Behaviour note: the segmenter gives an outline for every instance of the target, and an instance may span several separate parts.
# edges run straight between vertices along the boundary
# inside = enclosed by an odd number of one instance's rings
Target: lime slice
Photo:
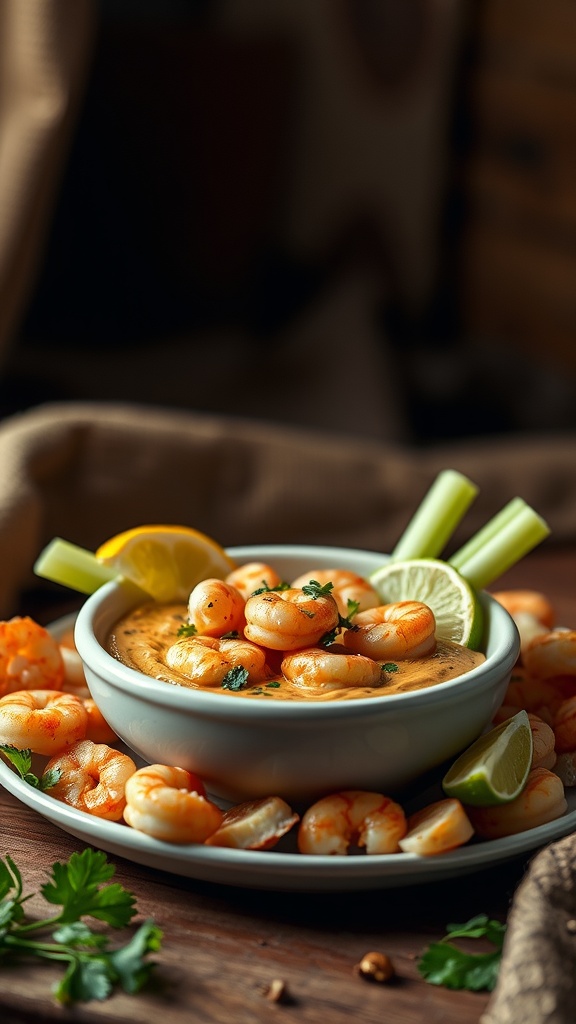
[[[404,561],[391,561],[370,575],[370,581],[385,603],[392,603],[405,600],[421,601],[431,607],[436,619],[436,636],[441,639],[453,641],[473,649],[479,649],[483,636],[483,610],[477,595],[473,588],[454,568],[444,561],[435,559],[413,559]]]
[[[490,806],[510,802],[518,796],[524,787],[532,762],[533,741],[529,718],[526,711],[522,710],[515,715],[479,738],[461,754],[446,774],[442,782],[442,786],[447,796],[459,799],[462,803],[474,806]]]

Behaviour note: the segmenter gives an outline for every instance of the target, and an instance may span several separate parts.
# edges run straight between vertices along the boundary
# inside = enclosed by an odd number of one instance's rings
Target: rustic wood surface
[[[111,856],[118,880],[136,894],[139,918],[153,917],[165,934],[152,984],[138,996],[116,995],[104,1002],[64,1010],[51,1000],[50,985],[60,974],[50,965],[6,965],[0,967],[0,1020],[5,1024],[52,1021],[119,1022],[178,1024],[190,1021],[211,1024],[254,1024],[279,1020],[301,1024],[343,1024],[355,1020],[370,1024],[392,1021],[396,1024],[477,1024],[489,1003],[489,994],[451,991],[427,984],[418,975],[417,960],[426,945],[444,934],[446,922],[460,922],[482,911],[505,921],[515,890],[524,876],[531,854],[512,862],[451,881],[364,893],[318,894],[260,892],[180,878]],[[38,890],[51,864],[82,848],[81,842],[59,830],[0,788],[0,853],[10,853],[21,868],[27,892]],[[554,597],[560,620],[569,625],[576,623],[576,552],[543,547],[512,570],[501,583],[539,587]],[[354,970],[364,953],[374,950],[391,956],[397,976],[392,984],[382,985],[366,982]],[[267,994],[275,979],[285,983],[285,1000],[274,1003]],[[27,907],[32,914],[45,906],[32,900]]]

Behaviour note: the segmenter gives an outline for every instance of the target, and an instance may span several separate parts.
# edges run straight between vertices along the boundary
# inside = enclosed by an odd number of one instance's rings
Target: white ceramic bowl
[[[167,763],[182,766],[201,775],[210,793],[233,801],[275,794],[295,803],[344,788],[360,788],[395,794],[429,770],[461,752],[483,731],[502,701],[519,649],[517,629],[507,612],[487,594],[481,594],[485,615],[485,662],[456,679],[428,689],[378,698],[352,699],[341,702],[254,702],[159,682],[120,663],[105,650],[106,637],[113,624],[136,603],[133,589],[109,582],[88,598],[78,614],[75,637],[92,695],[113,729],[128,746],[149,763]],[[260,559],[275,566],[283,578],[290,579],[311,568],[349,567],[366,576],[387,560],[382,554],[330,547],[302,546],[258,546],[233,548],[228,552],[239,563]]]

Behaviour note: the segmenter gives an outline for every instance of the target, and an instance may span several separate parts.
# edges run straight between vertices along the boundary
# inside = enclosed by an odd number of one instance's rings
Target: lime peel
[[[457,758],[442,780],[442,787],[447,796],[459,799],[463,804],[471,806],[494,806],[510,802],[522,792],[532,764],[533,740],[529,717],[526,711],[522,710],[480,737]]]

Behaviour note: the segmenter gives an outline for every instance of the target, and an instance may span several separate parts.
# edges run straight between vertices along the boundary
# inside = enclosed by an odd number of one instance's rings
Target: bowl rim
[[[466,702],[472,690],[491,689],[494,685],[494,672],[501,678],[510,673],[518,657],[520,645],[517,627],[508,612],[485,590],[479,596],[489,623],[502,629],[502,635],[490,657],[464,674],[439,685],[409,692],[332,701],[258,701],[234,700],[233,695],[190,688],[157,680],[117,660],[105,649],[102,639],[121,614],[137,604],[150,599],[138,588],[121,580],[105,583],[81,605],[73,628],[76,646],[87,669],[134,699],[149,698],[157,705],[204,716],[235,720],[272,719],[307,721],[312,725],[319,719],[339,721],[342,717],[357,718],[387,708],[391,713],[406,710],[407,706],[423,708],[443,703]],[[306,557],[321,552],[323,556],[345,554],[387,560],[388,555],[364,549],[318,545],[260,545],[231,546],[225,550],[235,559],[255,559],[260,555],[270,561],[275,557]]]

